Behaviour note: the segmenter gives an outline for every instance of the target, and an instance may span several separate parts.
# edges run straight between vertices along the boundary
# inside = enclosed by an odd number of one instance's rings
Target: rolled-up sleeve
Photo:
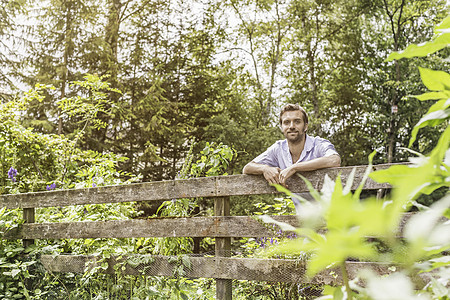
[[[319,142],[315,145],[315,156],[318,157],[325,157],[333,155],[339,155],[334,146],[332,143],[325,139],[321,139],[315,142]]]
[[[255,158],[253,161],[255,163],[267,165],[273,167],[279,167],[279,164],[277,156],[277,147],[275,144],[270,147],[264,152]]]

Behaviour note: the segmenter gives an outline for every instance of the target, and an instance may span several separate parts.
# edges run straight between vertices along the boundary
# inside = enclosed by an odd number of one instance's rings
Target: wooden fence
[[[0,207],[23,209],[25,224],[6,233],[4,238],[13,239],[23,239],[25,245],[29,245],[36,239],[114,238],[165,237],[215,237],[215,257],[190,257],[191,268],[185,268],[185,277],[216,278],[216,299],[232,299],[232,279],[248,280],[324,284],[339,284],[343,281],[338,271],[333,272],[329,270],[320,273],[308,281],[305,276],[306,265],[298,260],[282,259],[230,258],[231,238],[250,237],[269,237],[275,235],[272,230],[251,216],[230,216],[230,196],[247,195],[276,194],[275,188],[268,185],[262,176],[235,175],[225,176],[163,181],[127,185],[9,195],[1,195]],[[156,201],[199,197],[207,198],[214,202],[214,216],[204,217],[139,219],[111,221],[57,223],[35,223],[35,208],[46,207],[142,201]],[[68,272],[83,273],[87,262],[94,266],[99,257],[89,256],[61,255],[56,256],[42,255],[41,261],[47,270],[53,272]],[[321,188],[325,174],[333,179],[340,173],[344,184],[354,167],[356,171],[353,189],[359,185],[367,166],[357,166],[326,169],[303,173],[317,190]],[[174,263],[170,256],[152,256],[152,264],[144,271],[147,276],[173,276]],[[347,262],[349,277],[355,277],[358,269],[369,266],[381,275],[389,272],[387,267],[378,264],[355,262]],[[306,184],[299,178],[294,176],[287,181],[291,191],[296,193],[307,192]],[[363,189],[370,190],[389,188],[387,184],[379,184],[369,179]],[[124,273],[134,275],[142,274],[143,266],[126,265]],[[297,216],[274,216],[273,218],[296,226],[298,221]],[[109,266],[105,273],[113,273],[114,264],[123,262],[123,259],[113,258],[108,259]],[[390,165],[374,165],[373,170],[385,169]]]

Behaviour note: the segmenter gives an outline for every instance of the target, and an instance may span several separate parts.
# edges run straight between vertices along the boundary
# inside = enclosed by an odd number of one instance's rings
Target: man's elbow
[[[329,167],[340,167],[341,165],[341,159],[339,155],[335,154],[336,155],[331,155],[330,158],[330,162],[331,166]]]
[[[250,174],[250,164],[252,163],[247,163],[244,167],[242,171],[243,174]]]

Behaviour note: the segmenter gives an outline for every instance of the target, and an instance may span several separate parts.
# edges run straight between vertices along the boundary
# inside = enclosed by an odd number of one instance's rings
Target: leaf
[[[271,223],[279,226],[282,231],[296,231],[296,228],[291,225],[287,223],[274,220],[274,219],[267,215],[263,215],[258,217],[265,223]]]
[[[316,201],[320,201],[321,199],[321,197],[317,190],[316,190],[308,179],[300,174],[301,173],[296,173],[298,177],[299,177],[304,181],[307,186],[310,193]]]
[[[295,199],[299,200],[299,202],[303,203],[308,202],[308,201],[299,195],[294,193],[293,193],[286,188],[280,185],[276,184],[272,184],[277,190],[277,191],[285,193],[288,196]]]
[[[450,15],[446,17],[436,28],[437,31],[450,28]]]
[[[412,44],[408,46],[405,50],[391,53],[386,60],[387,61],[397,60],[402,58],[423,57],[440,50],[448,46],[450,42],[450,33],[444,32],[436,35],[434,39],[431,41],[419,44]]]
[[[438,101],[430,107],[427,113],[435,112],[436,111],[443,110],[447,109],[450,105],[450,98],[446,99],[443,99]]]
[[[430,155],[430,161],[431,159],[435,165],[440,164],[444,158],[449,148],[450,140],[450,127],[447,127],[445,131],[442,134],[438,141],[438,143],[434,149],[432,151]]]
[[[329,231],[326,235],[326,239],[321,243],[317,245],[317,249],[312,257],[308,266],[307,275],[312,276],[320,271],[329,267],[329,266],[343,263],[348,257],[355,257],[367,259],[375,258],[376,252],[373,246],[365,242],[365,238],[356,233],[340,231]]]
[[[187,255],[182,255],[181,258],[183,266],[184,266],[188,269],[192,269],[192,263],[189,256]]]
[[[446,90],[442,91],[438,91],[440,92],[435,91],[433,92],[429,92],[419,95],[414,95],[411,97],[414,97],[422,101],[427,100],[448,99],[450,96],[450,92],[449,90]]]
[[[356,170],[356,167],[354,167],[351,172],[348,178],[347,179],[346,185],[343,191],[343,195],[346,195],[350,193],[351,192],[351,188],[353,184],[355,174]]]
[[[422,128],[428,126],[436,126],[444,122],[450,118],[450,109],[444,109],[446,110],[441,110],[435,111],[428,113],[422,117],[412,130],[411,137],[409,144],[410,148],[416,139],[418,131]]]
[[[318,300],[329,300],[327,299],[334,300],[340,300],[344,299],[344,293],[342,292],[342,288],[344,287],[339,286],[337,287],[326,285],[323,288],[322,295],[325,295],[315,299]]]
[[[286,255],[296,255],[303,254],[306,252],[314,252],[317,248],[317,243],[314,243],[310,240],[306,238],[298,238],[291,240],[283,241],[278,245],[268,248],[265,252],[269,256],[277,254]]]
[[[388,183],[397,188],[393,191],[399,195],[404,194],[397,202],[398,208],[399,208],[417,194],[424,184],[428,183],[433,173],[432,167],[428,164],[426,168],[423,169],[412,165],[407,166],[405,165],[396,165],[384,170],[377,171],[370,174],[370,177],[374,180],[380,183]]]
[[[433,294],[439,298],[440,299],[445,299],[450,297],[450,292],[448,288],[446,287],[441,283],[435,279],[433,278],[431,278],[431,288],[433,292]]]
[[[360,195],[364,187],[365,183],[369,177],[370,174],[372,170],[373,163],[373,159],[377,153],[377,150],[375,150],[369,155],[368,160],[368,165],[361,181],[358,187],[354,193],[353,198],[355,199],[359,199],[360,197]]]
[[[421,296],[416,296],[414,292],[414,288],[413,284],[407,276],[401,273],[397,272],[387,277],[373,277],[369,279],[367,286],[367,292],[371,299],[428,299],[419,297]]]
[[[411,219],[406,224],[404,232],[404,237],[411,243],[418,243],[423,241],[427,241],[427,245],[431,244],[435,244],[439,242],[443,244],[450,244],[450,231],[445,232],[445,230],[439,230],[441,229],[438,225],[439,220],[450,205],[450,195],[447,196],[435,203],[426,211],[417,213],[411,217]],[[439,234],[442,231],[443,235],[434,233],[436,230]]]
[[[436,91],[450,90],[450,74],[447,73],[443,71],[438,71],[425,68],[419,67],[420,74],[422,81],[424,84],[429,90]]]
[[[329,174],[325,174],[324,181],[321,191],[322,195],[321,197],[321,201],[323,204],[324,206],[326,203],[327,207],[328,205],[331,201],[335,186],[335,182],[327,175]]]
[[[434,190],[442,186],[448,186],[450,182],[446,181],[447,175],[446,176],[447,169],[441,167],[442,162],[449,148],[450,140],[450,127],[447,127],[441,136],[436,146],[427,159],[423,159],[420,164],[404,165],[400,165],[392,166],[385,170],[380,170],[370,174],[371,178],[380,183],[386,182],[397,188],[394,191],[394,199],[399,205],[403,205],[417,197],[419,193],[424,193],[429,194]]]
[[[354,221],[355,205],[358,205],[358,201],[354,201],[351,194],[344,194],[340,176],[337,176],[336,182],[334,191],[332,195],[332,199],[328,208],[325,213],[325,218],[327,225],[328,229],[339,230],[347,230],[355,225]]]
[[[380,201],[375,198],[369,198],[360,203],[360,209],[354,212],[355,218],[355,224],[358,224],[358,231],[362,236],[383,237],[389,237],[395,235],[397,225],[400,218],[401,212],[392,208],[393,206],[392,202]]]
[[[442,257],[430,259],[429,261],[431,264],[433,268],[437,268],[445,266],[450,266],[450,256],[442,256]]]
[[[11,272],[11,276],[14,278],[22,271],[19,269],[13,269]]]

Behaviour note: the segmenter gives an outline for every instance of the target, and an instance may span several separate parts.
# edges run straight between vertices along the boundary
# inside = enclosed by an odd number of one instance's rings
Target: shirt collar
[[[304,150],[306,150],[306,152],[310,152],[312,150],[314,143],[313,139],[308,135],[306,133],[306,139],[305,141]]]
[[[305,134],[306,138],[304,148],[301,154],[300,155],[299,161],[302,161],[308,152],[309,153],[313,148],[314,144],[314,140],[309,135]],[[285,152],[288,156],[291,161],[291,163],[295,163],[296,162],[292,162],[292,157],[291,157],[288,145],[287,139],[285,139],[284,141],[283,139],[282,147]]]
[[[301,154],[300,155],[299,161],[303,161],[307,155],[307,153],[308,153],[312,150],[314,142],[313,143],[313,139],[306,134],[305,135],[305,143],[304,148]]]

